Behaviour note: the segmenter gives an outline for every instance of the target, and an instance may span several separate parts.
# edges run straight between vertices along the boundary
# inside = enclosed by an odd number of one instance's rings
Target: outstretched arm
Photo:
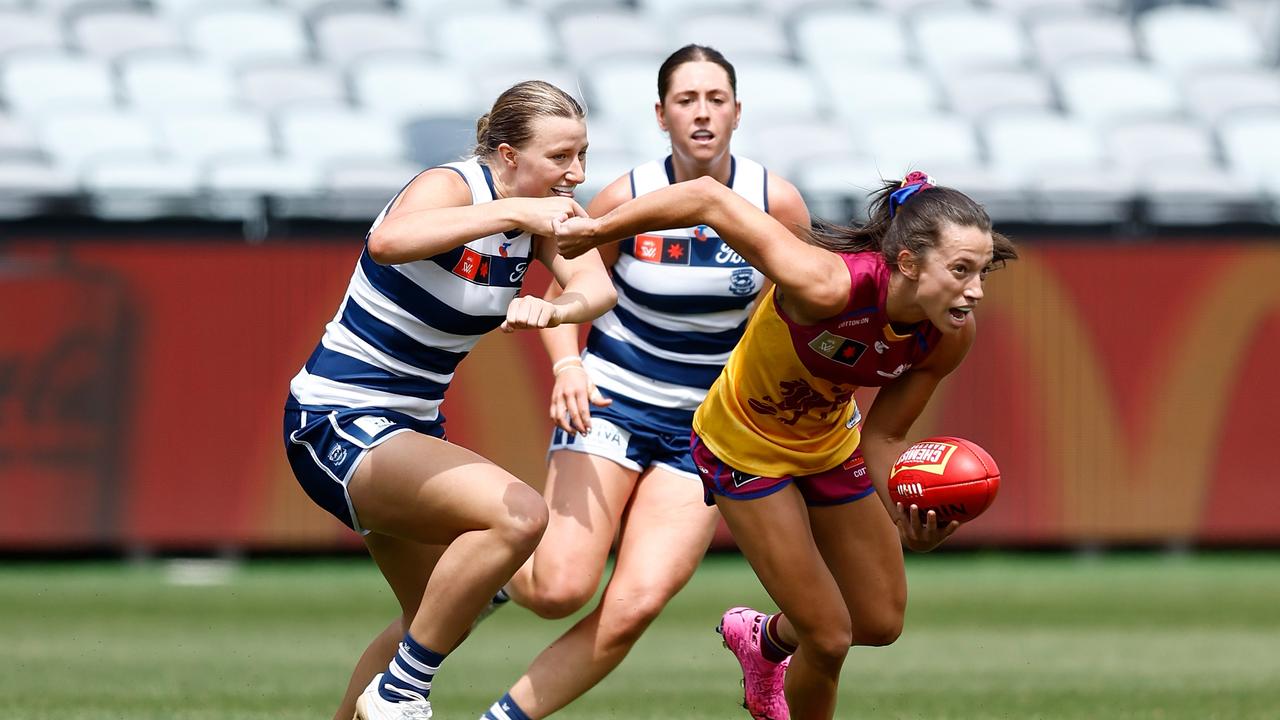
[[[772,280],[788,298],[789,307],[798,322],[810,322],[838,314],[848,302],[850,278],[842,260],[835,254],[801,240],[787,227],[711,177],[704,177],[672,185],[628,201],[599,219],[577,218],[552,222],[561,253],[567,257],[573,257],[592,248],[655,228],[687,227],[704,223],[715,228],[721,239]]]
[[[401,194],[378,226],[369,235],[368,248],[371,259],[381,264],[395,264],[424,259],[485,236],[518,228],[533,233],[548,234],[550,218],[585,215],[585,211],[571,199],[559,197],[529,198],[504,198],[473,206],[470,188],[457,173],[447,168],[433,168],[418,175]]]

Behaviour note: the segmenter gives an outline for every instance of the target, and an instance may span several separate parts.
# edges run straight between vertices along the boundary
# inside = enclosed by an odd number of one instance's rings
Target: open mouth
[[[697,130],[689,137],[696,142],[710,142],[715,139],[715,135],[711,132],[707,130]]]
[[[958,324],[963,324],[968,316],[973,310],[973,306],[963,306],[959,307],[953,307],[948,310],[949,314],[953,320]]]
[[[551,188],[551,194],[558,196],[571,198],[574,197],[574,186],[555,186]]]

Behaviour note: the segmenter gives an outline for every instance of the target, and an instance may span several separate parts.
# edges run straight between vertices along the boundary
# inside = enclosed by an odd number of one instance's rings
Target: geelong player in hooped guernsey
[[[537,329],[592,320],[612,305],[616,296],[598,255],[569,260],[557,255],[548,220],[586,213],[571,197],[583,179],[587,134],[581,106],[569,95],[545,82],[529,81],[508,88],[478,122],[475,157],[423,171],[390,201],[371,227],[346,294],[313,354],[292,382],[283,420],[287,458],[304,491],[319,505],[363,536],[366,547],[400,604],[400,612],[361,655],[335,717],[344,720],[393,720],[430,717],[434,675],[447,655],[460,643],[492,596],[533,551],[546,527],[548,511],[539,493],[488,460],[446,440],[440,406],[459,363],[483,335],[493,330]],[[533,258],[544,262],[566,291],[554,300],[517,295]]]
[[[781,612],[767,614],[742,606],[723,614],[719,630],[742,666],[746,709],[756,718],[833,718],[841,667],[850,645],[886,645],[900,636],[905,615],[906,579],[901,546],[927,552],[957,530],[957,521],[941,527],[933,510],[922,518],[915,504],[905,508],[889,499],[887,480],[894,459],[906,448],[909,431],[943,378],[959,365],[976,335],[973,309],[981,302],[987,271],[1017,256],[1011,242],[995,231],[982,207],[957,190],[937,186],[923,173],[912,173],[900,183],[888,183],[875,195],[868,222],[859,227],[821,226],[802,241],[777,221],[718,184],[701,178],[640,196],[602,217],[553,220],[560,250],[567,258],[649,227],[705,223],[721,230],[721,238],[775,282],[775,290],[758,306],[743,337],[695,415],[692,454],[709,501],[718,506],[737,543]],[[859,386],[881,386],[864,420],[852,397]]]
[[[535,553],[503,590],[509,600],[547,618],[565,617],[592,601],[590,612],[551,643],[491,707],[484,720],[541,720],[583,695],[620,664],[643,632],[694,573],[713,536],[718,517],[703,501],[703,486],[689,450],[693,415],[741,337],[766,281],[764,275],[721,238],[719,224],[652,224],[599,251],[610,268],[619,303],[593,322],[582,351],[578,327],[560,326],[541,332],[556,377],[548,412],[554,422],[544,494],[552,511],[547,530]],[[670,138],[671,154],[637,166],[602,189],[588,206],[589,215],[600,216],[623,204],[697,177],[709,178],[751,206],[800,233],[811,225],[807,208],[795,187],[757,162],[730,151],[740,112],[734,67],[713,48],[689,44],[671,54],[658,69],[655,119]],[[612,567],[607,563],[616,538],[620,538]]]

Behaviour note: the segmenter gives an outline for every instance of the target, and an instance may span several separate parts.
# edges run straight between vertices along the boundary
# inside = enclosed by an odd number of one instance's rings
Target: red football
[[[889,493],[893,501],[902,503],[905,511],[914,503],[918,507],[922,523],[929,510],[934,510],[940,527],[952,520],[965,522],[976,518],[990,506],[999,490],[1000,472],[992,457],[978,445],[964,439],[943,436],[924,439],[912,445],[900,456],[892,468],[889,480]]]

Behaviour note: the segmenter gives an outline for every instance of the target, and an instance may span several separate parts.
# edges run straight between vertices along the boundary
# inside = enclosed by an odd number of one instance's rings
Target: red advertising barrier
[[[254,246],[216,243],[94,242],[10,245],[0,263],[0,550],[84,547],[220,548],[230,546],[321,549],[358,546],[358,539],[307,500],[288,471],[281,445],[281,410],[289,379],[304,361],[337,307],[361,246],[356,242]],[[955,537],[956,544],[1131,542],[1280,543],[1280,483],[1268,449],[1280,422],[1271,382],[1280,351],[1280,248],[1206,241],[1168,246],[1040,245],[1024,248],[1024,258],[992,276],[979,315],[980,337],[963,366],[944,383],[913,434],[954,434],[974,440],[992,452],[1003,472],[1001,495],[989,511]],[[544,473],[549,366],[535,335],[488,337],[462,365],[444,406],[450,437],[529,480]],[[543,273],[530,276],[531,289],[545,286]]]

